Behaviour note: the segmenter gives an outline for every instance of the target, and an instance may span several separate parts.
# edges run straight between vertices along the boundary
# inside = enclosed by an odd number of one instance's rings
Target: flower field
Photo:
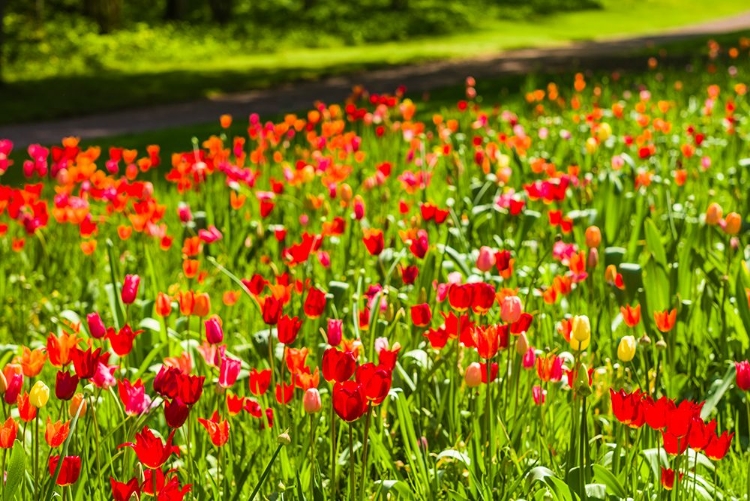
[[[662,69],[654,57],[645,73],[578,74],[528,82],[526,94],[497,104],[479,94],[473,77],[452,107],[426,115],[404,89],[378,96],[358,87],[345,104],[316,103],[309,111],[277,120],[222,116],[214,137],[193,140],[193,149],[168,156],[156,144],[141,151],[108,146],[86,148],[72,136],[56,146],[31,145],[21,156],[9,141],[0,140],[0,457],[3,500],[265,499],[678,500],[750,499],[750,223],[750,130],[747,85],[750,39],[727,48],[711,43],[709,57],[685,70]],[[246,133],[234,135],[239,120]]]

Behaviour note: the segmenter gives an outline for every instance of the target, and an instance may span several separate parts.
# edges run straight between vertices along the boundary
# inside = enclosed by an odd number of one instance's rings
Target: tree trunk
[[[185,0],[166,0],[165,20],[172,21],[177,21],[182,20],[185,14]]]
[[[98,25],[101,34],[109,33],[120,26],[122,7],[122,0],[84,0],[84,10],[87,16],[91,17]]]
[[[221,24],[225,24],[231,20],[234,0],[209,0],[209,5],[211,9],[213,20]]]

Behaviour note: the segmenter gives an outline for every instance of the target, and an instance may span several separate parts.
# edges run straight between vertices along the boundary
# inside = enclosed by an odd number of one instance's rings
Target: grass
[[[709,4],[696,0],[653,0],[646,2],[635,0],[604,0],[603,9],[554,15],[522,21],[490,20],[480,28],[467,33],[432,37],[396,43],[298,49],[283,49],[272,53],[204,55],[199,62],[184,56],[167,62],[147,49],[104,61],[101,66],[72,75],[38,77],[22,68],[15,68],[7,76],[8,84],[0,90],[0,124],[29,122],[199,99],[224,93],[271,87],[290,81],[310,80],[382,67],[408,64],[440,59],[475,57],[513,48],[554,46],[582,40],[596,40],[608,37],[647,34],[735,14],[746,8],[734,0],[717,0]]]

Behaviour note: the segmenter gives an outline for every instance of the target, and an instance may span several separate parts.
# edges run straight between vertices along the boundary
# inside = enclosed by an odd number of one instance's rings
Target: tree
[[[234,6],[234,0],[209,0],[209,4],[212,14],[213,20],[221,24],[225,24],[231,20]]]
[[[110,32],[119,27],[121,19],[122,9],[122,0],[84,0],[84,10],[85,14],[93,19],[98,24],[100,33],[105,34]]]
[[[164,16],[166,20],[174,21],[182,20],[184,16],[185,12],[185,0],[166,0],[166,7]]]

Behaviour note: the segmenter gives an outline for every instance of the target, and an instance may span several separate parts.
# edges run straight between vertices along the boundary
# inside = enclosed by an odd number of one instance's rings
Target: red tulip
[[[664,396],[655,401],[653,401],[650,396],[643,400],[642,405],[644,409],[645,420],[649,427],[657,431],[663,430],[667,425],[670,414],[676,407],[673,401]]]
[[[700,413],[704,403],[697,404],[688,400],[684,400],[675,408],[671,410],[667,424],[667,432],[677,437],[685,437],[688,435],[693,418],[696,417],[700,418]]]
[[[413,265],[408,265],[410,266],[403,267],[399,264],[399,269],[401,273],[403,283],[406,285],[413,285],[418,275],[419,270],[417,266]]]
[[[56,481],[56,484],[60,486],[67,486],[76,482],[80,476],[81,466],[81,458],[78,456],[65,456],[62,461],[62,465]],[[57,470],[60,460],[60,456],[53,456],[49,458],[49,471],[51,476],[53,476]]]
[[[682,454],[688,449],[688,440],[687,436],[679,437],[672,434],[667,431],[662,431],[663,448],[670,456],[677,456]]]
[[[621,306],[621,312],[623,320],[627,326],[631,327],[635,327],[640,321],[641,317],[641,306],[637,304],[634,308],[629,305]]]
[[[723,459],[730,447],[734,434],[724,431],[721,436],[713,435],[709,443],[704,450],[705,455],[712,460],[717,461]]]
[[[343,335],[343,320],[339,319],[328,319],[327,338],[327,343],[332,346],[338,346],[341,342]]]
[[[164,411],[165,419],[169,427],[174,429],[179,428],[184,424],[187,419],[190,409],[187,405],[182,402],[179,398],[170,401],[165,399],[164,406]]]
[[[461,312],[466,311],[471,306],[473,297],[472,297],[474,289],[471,284],[457,285],[459,284],[453,284],[449,286],[448,293],[448,297],[450,305],[454,310]]]
[[[372,255],[376,256],[382,253],[384,249],[384,239],[382,231],[370,229],[366,229],[362,231],[364,232],[363,241],[368,252]]]
[[[527,332],[533,320],[533,316],[528,313],[522,313],[518,321],[515,322],[510,325],[510,330],[512,334],[520,334],[524,332]]]
[[[128,305],[132,304],[135,300],[137,296],[140,282],[140,277],[137,275],[126,275],[124,281],[121,293],[121,298],[124,304]]]
[[[661,332],[666,333],[672,330],[676,322],[677,311],[678,310],[674,309],[670,311],[654,312],[654,316],[655,322],[657,327]]]
[[[701,451],[706,447],[707,447],[713,436],[715,436],[716,420],[706,423],[699,417],[693,417],[688,434],[688,446],[697,451]]]
[[[147,411],[151,405],[151,399],[145,392],[145,387],[139,378],[133,385],[127,379],[118,382],[118,391],[126,412],[130,416],[139,415]]]
[[[71,399],[75,393],[79,382],[79,379],[77,375],[72,375],[68,372],[58,371],[56,376],[55,393],[56,398],[66,401]]]
[[[354,381],[346,381],[344,382],[338,382],[334,385],[332,396],[334,410],[339,417],[347,422],[351,422],[360,418],[367,411],[368,402],[363,386]]]
[[[735,362],[736,372],[736,381],[737,387],[744,391],[750,391],[750,361],[746,361],[740,362]]]
[[[205,321],[206,339],[208,343],[213,344],[218,344],[223,342],[224,336],[221,320],[218,316],[214,315],[215,316],[210,317]]]
[[[119,447],[131,447],[135,452],[139,461],[146,467],[152,469],[159,469],[169,458],[172,453],[179,454],[179,448],[172,445],[174,430],[170,433],[165,444],[148,427],[144,427],[142,431],[135,436],[136,443],[124,443]]]
[[[284,405],[288,404],[292,399],[294,395],[294,391],[295,387],[294,384],[287,384],[283,381],[281,384],[277,384],[275,390],[275,396],[278,403]]]
[[[329,381],[343,382],[347,380],[354,374],[356,367],[356,360],[353,354],[349,352],[341,351],[334,347],[325,350],[322,359],[322,370],[324,378]]]
[[[230,426],[228,420],[220,421],[218,411],[215,411],[210,420],[202,418],[197,419],[204,427],[207,431],[214,446],[221,447],[228,441],[229,437]]]
[[[632,428],[640,428],[645,422],[644,408],[641,404],[644,395],[638,390],[628,395],[623,389],[617,392],[610,388],[610,393],[612,404],[613,412],[616,418],[622,423]]]
[[[488,325],[486,326],[474,326],[471,336],[480,358],[488,360],[494,357],[497,353],[500,347],[508,347],[508,330],[507,325],[497,326],[499,325]]]
[[[113,499],[115,501],[130,501],[134,494],[137,499],[140,495],[140,487],[137,478],[133,478],[125,484],[117,481],[111,477],[110,480]]]
[[[226,402],[227,410],[230,416],[235,416],[239,414],[243,409],[245,405],[245,398],[241,396],[235,395],[230,392],[228,392],[226,396]]]
[[[481,314],[487,313],[492,307],[496,299],[495,290],[492,285],[482,282],[472,284],[472,295],[471,308],[474,313]]]
[[[106,328],[98,312],[94,312],[87,315],[87,319],[88,329],[91,336],[97,339],[103,338],[106,334]]]
[[[281,317],[283,304],[272,296],[267,296],[263,302],[262,307],[262,315],[264,323],[268,325],[276,325]]]
[[[278,323],[277,330],[279,342],[280,342],[286,345],[292,344],[295,340],[302,325],[302,321],[297,318],[296,316],[291,318],[285,315],[280,318]]]
[[[28,393],[22,393],[18,395],[16,403],[19,414],[20,419],[25,422],[29,422],[35,419],[37,415],[37,408],[31,404],[30,399]]]
[[[107,337],[110,341],[113,351],[120,357],[128,355],[132,350],[135,337],[143,332],[143,330],[133,331],[130,326],[126,324],[116,333],[113,327],[108,330]]]
[[[431,321],[432,317],[432,313],[429,305],[425,303],[411,306],[411,316],[413,324],[418,327],[424,327],[429,325]]]
[[[322,315],[326,305],[326,296],[324,292],[314,287],[309,290],[303,306],[304,311],[307,317],[312,318],[317,318]]]
[[[391,372],[370,362],[359,366],[356,371],[356,381],[362,386],[365,397],[375,405],[379,405],[386,398],[391,387],[392,379]]]
[[[410,246],[410,250],[414,256],[420,259],[424,258],[424,257],[429,249],[428,233],[424,230],[421,229],[417,231],[417,236],[412,241]]]
[[[76,373],[79,379],[89,379],[94,376],[98,367],[101,349],[94,350],[93,352],[91,348],[85,351],[83,351],[76,347],[74,347],[71,352],[71,357]]]
[[[497,379],[499,371],[499,366],[497,362],[493,362],[490,367],[490,381],[494,381]],[[487,364],[480,362],[479,365],[480,365],[481,381],[482,383],[487,384]]]
[[[270,384],[272,375],[270,369],[266,369],[259,371],[253,368],[250,372],[249,379],[249,388],[252,394],[258,396],[265,394]]]
[[[672,490],[674,486],[675,476],[675,472],[674,470],[661,467],[661,483],[663,487],[667,490]],[[678,478],[682,479],[684,473],[680,473]]]

